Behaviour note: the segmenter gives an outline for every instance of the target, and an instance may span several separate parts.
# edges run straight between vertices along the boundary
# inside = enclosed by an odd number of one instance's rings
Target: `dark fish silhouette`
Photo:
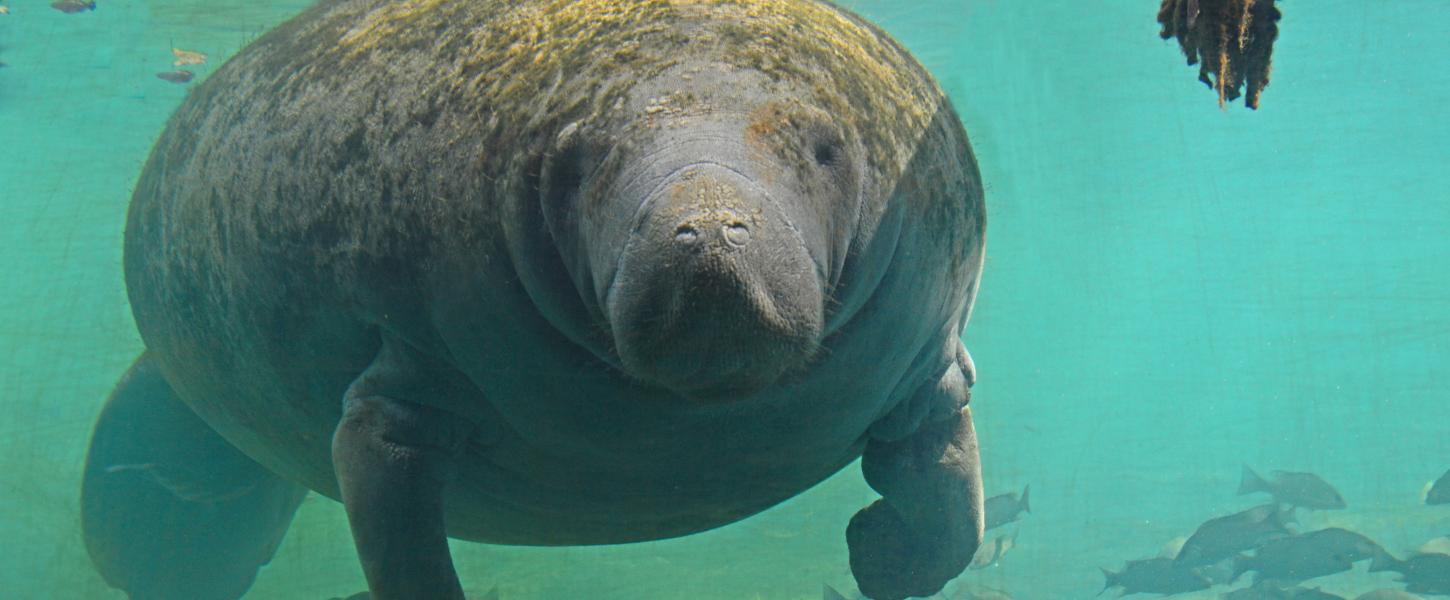
[[[1270,493],[1276,501],[1298,507],[1313,509],[1344,509],[1347,505],[1341,495],[1329,484],[1315,474],[1304,472],[1274,471],[1270,479],[1264,479],[1247,466],[1244,466],[1238,494],[1243,495],[1259,492]]]
[[[1376,556],[1369,569],[1370,572],[1392,571],[1401,574],[1400,580],[1405,584],[1406,591],[1419,594],[1442,595],[1450,595],[1450,555],[1437,553],[1420,553],[1403,560],[1396,559],[1386,551]]]
[[[1184,544],[1175,560],[1183,567],[1194,567],[1210,565],[1256,548],[1272,540],[1292,535],[1286,524],[1292,520],[1292,509],[1282,509],[1276,504],[1268,504],[1204,522]]]
[[[1450,469],[1447,472],[1434,481],[1427,493],[1425,499],[1425,504],[1430,505],[1437,505],[1450,504]]]
[[[1234,562],[1233,580],[1248,571],[1256,571],[1256,584],[1265,580],[1293,583],[1350,570],[1355,562],[1371,559],[1385,552],[1378,544],[1361,534],[1340,528],[1329,528],[1273,540],[1260,547],[1254,555],[1237,557]]]
[[[990,530],[1015,521],[1020,518],[1021,513],[1030,513],[1029,499],[1030,485],[1024,487],[1020,495],[1013,493],[1000,494],[987,499],[984,504],[985,518],[985,530]]]
[[[176,69],[178,70],[160,72],[155,75],[159,78],[177,84],[183,84],[192,80],[194,76],[193,72],[182,69]]]
[[[1123,595],[1142,593],[1175,594],[1208,589],[1213,584],[1192,568],[1177,564],[1174,560],[1162,558],[1128,561],[1122,571],[1114,573],[1106,569],[1102,569],[1105,579],[1104,591],[1114,587],[1123,587]]]
[[[51,3],[51,7],[68,14],[73,14],[86,11],[93,11],[96,7],[96,3],[92,0],[57,0]]]

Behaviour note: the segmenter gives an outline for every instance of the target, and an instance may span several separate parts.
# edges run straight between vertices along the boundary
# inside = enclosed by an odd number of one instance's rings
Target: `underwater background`
[[[973,142],[986,182],[990,240],[981,291],[964,339],[979,368],[973,403],[989,496],[1031,487],[1031,513],[988,536],[1015,532],[1015,547],[994,566],[966,572],[948,591],[993,588],[1024,599],[1090,598],[1104,587],[1102,571],[1148,556],[1204,522],[1266,501],[1236,494],[1242,467],[1314,472],[1342,493],[1348,509],[1299,513],[1300,529],[1340,526],[1366,534],[1398,556],[1450,530],[1450,506],[1425,506],[1425,486],[1450,466],[1450,113],[1450,3],[1440,0],[1284,2],[1272,82],[1255,112],[1236,102],[1221,110],[1172,42],[1159,40],[1153,0],[929,0],[857,0],[843,3],[878,22],[916,53],[950,93]],[[121,279],[121,242],[128,198],[151,145],[189,88],[156,78],[171,67],[173,46],[209,54],[198,81],[256,36],[301,10],[308,1],[97,0],[96,10],[66,15],[40,0],[0,0],[0,182],[0,594],[4,598],[121,598],[91,568],[80,535],[78,501],[81,470],[91,425],[111,387],[141,350]],[[478,594],[497,584],[503,599],[815,599],[825,583],[852,594],[843,532],[850,515],[875,498],[854,464],[816,488],[747,521],[678,540],[610,547],[526,548],[454,543],[453,552],[466,587]],[[248,598],[322,600],[366,589],[340,504],[313,494],[304,503],[274,561],[262,570]],[[1349,598],[1394,580],[1359,563],[1350,573],[1314,580],[1311,584]],[[1220,586],[1190,597],[1218,597]]]

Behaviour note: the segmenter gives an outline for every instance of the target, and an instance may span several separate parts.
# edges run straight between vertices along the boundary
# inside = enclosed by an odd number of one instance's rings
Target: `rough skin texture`
[[[982,265],[985,217],[980,176],[959,119],[934,81],[905,50],[871,24],[825,2],[697,0],[341,0],[321,3],[255,42],[196,89],[169,122],[137,186],[127,227],[125,268],[133,310],[149,353],[181,399],[228,441],[275,473],[334,498],[340,494],[329,447],[346,390],[375,359],[385,334],[424,358],[437,389],[410,399],[470,423],[472,433],[457,460],[444,502],[450,536],[507,544],[613,544],[683,535],[734,522],[799,493],[856,459],[874,440],[911,445],[919,432],[959,418],[973,373],[960,342]],[[576,136],[611,149],[584,178],[606,192],[637,184],[639,158],[662,139],[689,138],[691,123],[710,118],[755,161],[772,164],[763,183],[789,189],[803,234],[826,240],[815,258],[824,284],[819,351],[767,390],[719,404],[690,403],[623,370],[609,328],[567,257],[575,239],[553,233],[541,201]],[[844,165],[829,182],[803,174],[823,159],[811,136],[835,139]],[[970,518],[953,529],[952,545],[973,544]],[[948,467],[954,485],[971,485],[972,468]]]

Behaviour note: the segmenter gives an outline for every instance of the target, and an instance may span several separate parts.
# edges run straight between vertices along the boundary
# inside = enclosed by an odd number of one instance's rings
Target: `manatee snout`
[[[670,176],[643,202],[642,215],[621,256],[615,280],[607,296],[606,307],[621,361],[632,374],[701,401],[739,398],[773,383],[785,372],[809,360],[817,345],[823,322],[822,280],[805,242],[780,202],[749,177],[727,166],[706,162],[683,167]]]

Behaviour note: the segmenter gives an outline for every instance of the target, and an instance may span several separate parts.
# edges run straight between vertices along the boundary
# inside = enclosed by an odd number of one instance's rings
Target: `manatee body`
[[[424,579],[454,579],[442,535],[491,543],[544,545],[622,543],[685,535],[741,520],[813,486],[863,454],[867,481],[886,498],[857,515],[847,533],[861,590],[877,598],[929,595],[968,564],[982,533],[980,478],[967,401],[975,373],[960,338],[972,305],[983,257],[984,206],[979,173],[958,117],[931,77],[881,30],[845,10],[814,0],[422,1],[324,1],[253,43],[193,91],[171,119],[137,184],[127,224],[124,264],[128,291],[146,352],[137,364],[230,447],[278,478],[345,502],[374,597],[456,597],[457,583],[433,588]],[[115,476],[102,418],[87,465],[87,522],[138,510],[99,491]],[[110,556],[130,542],[88,528],[92,556]],[[126,464],[168,465],[167,456],[125,456]],[[414,540],[408,559],[380,540]],[[96,560],[109,581],[124,569]]]

